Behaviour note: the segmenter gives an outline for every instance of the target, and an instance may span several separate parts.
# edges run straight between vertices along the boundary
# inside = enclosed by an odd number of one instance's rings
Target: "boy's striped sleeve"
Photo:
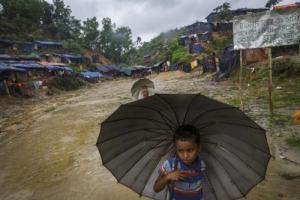
[[[159,176],[163,177],[164,176],[165,176],[172,171],[170,163],[167,159],[161,166],[159,169]]]

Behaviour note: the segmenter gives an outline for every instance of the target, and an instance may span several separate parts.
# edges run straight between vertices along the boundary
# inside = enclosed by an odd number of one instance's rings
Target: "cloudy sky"
[[[72,13],[77,19],[85,20],[88,18],[97,17],[99,23],[101,23],[102,18],[107,17],[111,18],[114,23],[116,23],[117,27],[122,26],[129,26],[133,33],[133,39],[135,40],[137,36],[141,36],[143,41],[147,41],[156,36],[161,32],[178,27],[186,26],[195,22],[196,21],[205,21],[205,17],[216,7],[226,1],[214,0],[64,0],[65,4],[70,6]],[[250,8],[256,8],[263,7],[268,0],[225,0],[231,4],[232,9],[243,8],[247,7]],[[297,0],[284,0],[283,3],[295,2]]]

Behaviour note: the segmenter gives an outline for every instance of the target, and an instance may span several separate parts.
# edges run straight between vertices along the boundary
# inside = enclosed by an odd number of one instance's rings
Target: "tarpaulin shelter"
[[[149,71],[151,68],[145,66],[137,65],[132,67],[135,69],[136,69],[133,74],[135,76],[141,76],[148,75],[150,72]]]
[[[38,50],[45,50],[50,49],[57,50],[62,48],[63,47],[63,43],[62,42],[54,41],[46,41],[38,40],[34,40],[34,44],[37,46]]]
[[[97,71],[101,72],[101,73],[106,75],[117,76],[121,74],[120,69],[122,68],[116,65],[104,65],[106,66],[102,66],[96,67]]]
[[[199,54],[204,51],[203,47],[198,43],[194,44],[191,44],[190,47],[190,53],[197,54]]]
[[[179,67],[177,63],[174,63],[169,66],[169,71],[175,71],[179,69]]]
[[[18,63],[16,64],[11,64],[11,66],[18,68],[29,70],[45,70],[45,67],[42,65],[35,63],[21,64],[23,63]]]
[[[1,63],[0,64],[0,73],[7,71],[14,71],[21,72],[25,72],[28,70],[24,69],[23,69],[11,66]]]
[[[134,67],[129,67],[131,66],[127,67],[122,67],[120,70],[121,74],[125,75],[126,76],[131,76],[137,73],[138,69]]]
[[[87,72],[82,72],[78,75],[81,77],[85,80],[89,82],[90,82],[94,83],[99,81],[101,77],[102,78],[104,77],[101,73],[97,72],[85,71]]]
[[[240,67],[240,55],[239,51],[237,51],[233,49],[233,45],[230,45],[224,48],[222,53],[220,56],[220,61],[219,65],[222,76],[229,76],[231,72]]]
[[[163,60],[155,64],[151,67],[152,71],[156,72],[160,72],[163,66],[166,62],[166,60]]]
[[[212,36],[212,32],[206,32],[204,33],[199,33],[197,34],[198,40],[203,41],[212,41],[213,40]]]
[[[193,34],[202,33],[209,32],[213,31],[213,27],[210,23],[202,22],[196,22],[188,26],[186,26],[186,28],[188,35]]]
[[[184,46],[186,46],[190,44],[191,42],[189,37],[187,36],[180,36],[178,39],[178,44]]]
[[[66,54],[53,54],[61,58],[61,62],[66,63],[76,63],[78,64],[83,62],[82,58],[83,59],[84,58],[80,55],[76,55]]]

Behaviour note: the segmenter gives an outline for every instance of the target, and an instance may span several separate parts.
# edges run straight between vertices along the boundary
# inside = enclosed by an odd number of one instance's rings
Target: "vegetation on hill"
[[[132,33],[130,27],[117,27],[110,18],[105,18],[99,23],[96,17],[88,18],[84,21],[79,20],[71,15],[72,12],[69,6],[66,6],[63,0],[53,0],[53,4],[49,3],[45,0],[0,0],[0,4],[4,7],[0,13],[0,39],[4,39],[28,42],[35,40],[56,40],[63,41],[64,47],[73,51],[80,53],[89,50],[100,53],[109,59],[117,63],[128,60],[129,54],[130,52],[134,52],[135,44],[132,38]],[[101,30],[99,29],[102,24]]]

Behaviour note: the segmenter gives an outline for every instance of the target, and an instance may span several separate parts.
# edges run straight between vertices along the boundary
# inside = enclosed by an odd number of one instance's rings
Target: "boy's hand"
[[[188,175],[188,171],[181,171],[175,170],[177,171],[174,171],[166,175],[167,180],[170,181],[175,181],[184,180]]]

